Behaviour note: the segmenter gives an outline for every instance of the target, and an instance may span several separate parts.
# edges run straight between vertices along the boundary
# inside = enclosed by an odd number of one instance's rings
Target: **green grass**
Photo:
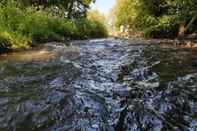
[[[37,10],[33,7],[27,8],[22,8],[18,7],[17,3],[11,2],[6,5],[0,5],[0,52],[8,49],[27,48],[33,43],[34,45],[46,42],[53,41],[63,41],[68,38],[71,39],[84,39],[88,38],[107,37],[107,32],[105,26],[100,22],[95,20],[84,18],[80,19],[70,20],[56,16],[51,15],[51,13],[43,10]]]

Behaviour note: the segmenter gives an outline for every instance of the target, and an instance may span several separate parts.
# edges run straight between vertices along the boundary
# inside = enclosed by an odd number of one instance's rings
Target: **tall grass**
[[[5,5],[0,4],[0,51],[8,49],[22,48],[26,48],[32,44],[37,44],[46,42],[51,41],[63,41],[68,38],[73,39],[82,39],[99,37],[103,37],[107,36],[107,32],[104,25],[100,22],[93,20],[84,18],[80,19],[70,20],[56,16],[51,15],[51,13],[43,10],[37,10],[33,7],[29,8],[21,8],[14,2],[9,2]]]

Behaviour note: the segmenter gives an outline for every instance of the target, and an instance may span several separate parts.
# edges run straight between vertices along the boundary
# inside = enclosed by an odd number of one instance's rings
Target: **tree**
[[[43,6],[45,8],[50,7],[54,7],[54,6],[59,8],[60,9],[64,10],[67,15],[68,18],[73,18],[78,17],[85,16],[88,8],[89,8],[89,5],[93,2],[95,2],[95,0],[16,0],[19,1],[24,6]]]
[[[121,24],[122,25],[129,25],[131,31],[137,32],[139,31],[144,33],[145,35],[150,36],[156,36],[156,35],[160,37],[163,35],[165,37],[169,37],[176,36],[178,33],[180,27],[184,27],[183,35],[186,31],[187,32],[191,33],[197,30],[197,1],[195,0],[117,0],[117,3],[113,10],[114,14],[114,23],[117,28],[119,28]]]

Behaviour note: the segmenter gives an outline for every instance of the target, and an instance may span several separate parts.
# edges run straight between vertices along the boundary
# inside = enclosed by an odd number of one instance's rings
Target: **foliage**
[[[82,39],[96,37],[102,37],[107,35],[106,30],[104,26],[101,22],[90,19],[83,18],[77,19],[73,19],[71,20],[57,16],[55,16],[50,12],[45,11],[47,10],[38,10],[34,7],[20,8],[17,2],[11,2],[4,4],[0,4],[0,51],[9,48],[26,48],[32,44],[36,44],[51,41],[63,41],[68,38],[71,39]]]
[[[143,32],[145,36],[152,37],[173,37],[177,36],[179,29],[180,25],[182,25],[186,26],[190,29],[190,33],[196,30],[197,26],[196,27],[197,22],[196,17],[197,19],[197,1],[195,0],[142,0],[118,0],[116,5],[113,10],[114,20],[114,25],[115,25],[117,29],[122,25],[129,27],[130,31],[132,31],[137,32],[135,31]],[[188,30],[187,27],[186,30]]]
[[[101,22],[88,19],[78,19],[74,21],[74,25],[77,27],[77,31],[76,34],[77,34],[75,39],[79,38],[84,39],[89,38],[93,38],[106,37],[107,36],[107,32],[105,27]]]
[[[32,5],[37,7],[42,6],[44,7],[42,8],[51,7],[58,7],[58,9],[65,10],[63,11],[67,14],[67,18],[73,18],[80,17],[86,15],[87,9],[88,9],[90,4],[95,1],[93,0],[15,0],[19,2],[19,3],[23,3],[21,4],[26,7],[27,6],[32,6]]]
[[[87,13],[87,17],[88,19],[96,21],[101,22],[104,24],[105,24],[106,19],[104,15],[103,15],[97,10],[89,10]]]
[[[100,12],[96,10],[91,10],[89,11],[88,11],[87,15],[87,19],[91,21],[92,21],[93,24],[91,25],[97,30],[92,31],[95,32],[92,34],[96,37],[100,36],[99,35],[99,34],[103,34],[102,38],[103,37],[106,37],[108,34],[106,22],[107,21],[104,15],[100,14]]]

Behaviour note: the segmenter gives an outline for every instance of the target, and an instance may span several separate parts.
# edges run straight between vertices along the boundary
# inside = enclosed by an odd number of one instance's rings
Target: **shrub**
[[[67,38],[74,39],[83,39],[95,37],[103,37],[107,35],[107,32],[104,25],[101,22],[84,18],[80,19],[70,20],[55,16],[45,10],[39,10],[39,12],[36,8],[32,7],[24,8],[20,8],[20,6],[18,6],[16,2],[10,1],[12,2],[7,2],[7,4],[0,4],[0,27],[2,28],[0,32],[0,42],[1,46],[0,50],[3,50],[3,48],[23,48],[27,47],[31,45],[31,43],[37,44],[50,41],[64,41],[66,37]]]
[[[94,37],[106,37],[108,34],[106,23],[107,23],[105,16],[103,16],[103,15],[99,13],[100,12],[96,10],[92,10],[87,13],[87,17],[90,22],[92,27],[91,36]]]
[[[19,34],[13,32],[13,33],[5,31],[1,31],[0,34],[0,52],[3,52],[8,50],[12,48],[12,49],[25,48],[26,48],[29,43],[30,43],[30,39]]]
[[[75,38],[82,39],[93,38],[106,37],[107,35],[107,31],[105,26],[101,23],[100,22],[88,19],[84,19],[84,18],[82,19],[77,19],[73,21],[73,23],[76,28],[76,33]]]
[[[154,37],[158,38],[163,37],[161,38],[168,37],[168,38],[177,37],[178,29],[182,26],[186,26],[183,28],[187,29],[182,33],[193,33],[197,29],[196,24],[197,4],[196,0],[117,0],[117,2],[112,11],[113,12],[114,20],[114,24],[118,30],[121,25],[123,25],[128,28],[132,31],[137,32],[143,32],[146,37]]]
[[[2,33],[1,31],[0,36],[0,53],[8,50],[8,49],[11,45],[10,41],[10,37],[9,34],[5,33]]]
[[[175,17],[173,16],[164,16],[160,18],[159,19],[159,20],[157,24],[149,27],[147,27],[144,29],[144,33],[145,37],[161,38],[173,38],[177,36],[179,25],[178,21],[175,21]]]

